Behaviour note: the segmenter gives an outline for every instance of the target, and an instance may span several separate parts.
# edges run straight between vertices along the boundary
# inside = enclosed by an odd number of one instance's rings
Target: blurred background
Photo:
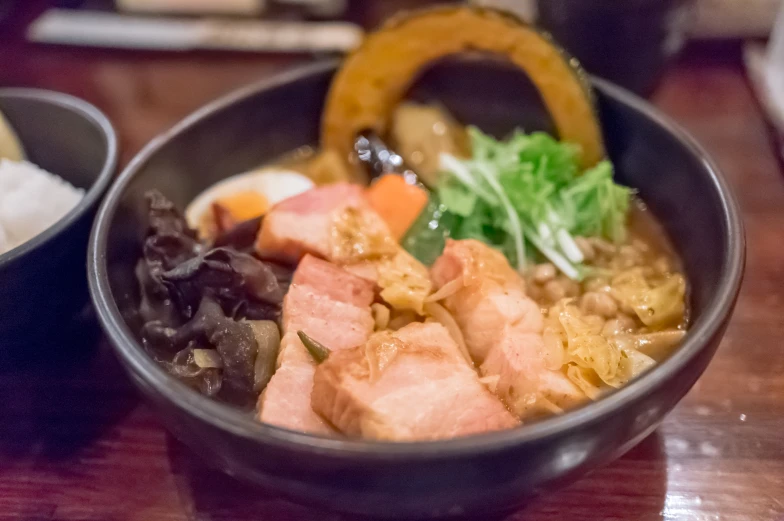
[[[428,4],[460,3],[453,0],[207,0],[0,0],[0,86],[40,86],[65,91],[94,101],[113,117],[123,119],[130,128],[123,133],[123,151],[135,151],[153,135],[205,102],[237,86],[280,69],[327,56],[340,55],[357,46],[364,30],[371,29],[395,12]],[[770,109],[771,121],[776,121],[775,90],[768,85],[777,72],[768,73],[770,52],[760,45],[771,34],[782,0],[465,0],[478,5],[503,8],[546,29],[593,74],[604,77],[647,97],[654,93],[669,65],[688,47],[697,48],[702,60],[732,57],[748,64],[762,104]]]

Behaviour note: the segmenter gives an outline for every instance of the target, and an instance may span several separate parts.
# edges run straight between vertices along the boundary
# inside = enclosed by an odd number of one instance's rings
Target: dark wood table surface
[[[717,355],[701,380],[654,434],[620,460],[589,475],[569,487],[540,498],[509,519],[514,520],[784,520],[784,207],[784,179],[763,119],[744,75],[739,44],[693,45],[671,69],[652,98],[655,104],[690,130],[715,157],[736,190],[743,211],[748,237],[748,265],[743,290],[733,319]],[[168,435],[149,409],[141,403],[100,334],[87,325],[78,342],[68,345],[53,331],[51,352],[31,355],[26,363],[0,366],[0,519],[77,521],[286,520],[343,520],[340,515],[312,511],[245,486],[204,467],[193,454]],[[36,86],[64,91],[92,101],[113,120],[121,138],[123,164],[151,138],[207,101],[244,84],[308,60],[304,57],[221,54],[165,54],[83,50],[26,45],[10,30],[0,30],[0,86]],[[362,15],[368,20],[381,18],[383,11],[374,8]],[[389,11],[405,3],[388,1],[375,3]]]

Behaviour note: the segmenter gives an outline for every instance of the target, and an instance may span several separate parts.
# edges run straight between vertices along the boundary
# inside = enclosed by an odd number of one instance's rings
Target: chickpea
[[[606,318],[612,318],[618,313],[618,306],[613,298],[609,294],[598,292],[587,292],[582,297],[580,301],[580,307],[583,312],[587,314],[597,315]]]
[[[609,292],[609,282],[606,277],[598,276],[587,278],[583,283],[583,287],[586,292],[592,291],[603,292]]]
[[[585,261],[590,262],[596,257],[596,252],[593,246],[589,240],[584,237],[579,237],[579,236],[574,239],[576,244],[581,251],[585,259]]]
[[[671,261],[665,256],[661,256],[654,261],[653,266],[654,270],[660,274],[664,275],[670,273],[672,270]]]
[[[616,300],[620,312],[630,316],[634,315],[635,313],[634,309],[629,305],[626,303]]]
[[[620,313],[614,318],[607,321],[604,326],[601,332],[603,336],[612,336],[625,333],[628,333],[634,330],[636,325],[634,319],[627,315]]]
[[[601,238],[595,237],[588,239],[588,241],[595,251],[605,254],[609,255],[613,255],[616,251],[616,247],[611,243]]]
[[[560,275],[557,279],[561,284],[565,291],[565,296],[571,298],[580,296],[580,283],[573,280],[564,275]]]
[[[620,267],[623,269],[631,268],[642,263],[642,253],[638,249],[631,245],[625,245],[620,248],[618,256]]]
[[[542,299],[543,290],[542,290],[541,286],[535,284],[531,284],[526,287],[527,296],[539,303]]]
[[[544,263],[535,266],[532,273],[532,277],[535,282],[539,284],[544,284],[554,279],[557,275],[557,271],[554,265],[550,263]]]
[[[639,252],[642,254],[647,254],[650,250],[650,246],[645,242],[639,239],[634,239],[632,242],[632,246]]]
[[[545,298],[549,301],[554,303],[566,297],[566,289],[560,280],[555,279],[550,281],[545,284],[543,289]]]

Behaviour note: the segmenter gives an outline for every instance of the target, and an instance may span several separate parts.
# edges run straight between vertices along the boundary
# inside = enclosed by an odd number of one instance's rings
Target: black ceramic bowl
[[[440,442],[390,444],[315,437],[257,423],[249,416],[207,399],[174,380],[145,354],[138,340],[134,309],[139,299],[133,271],[145,229],[143,192],[156,187],[182,206],[208,186],[226,176],[249,169],[318,138],[319,116],[335,64],[318,64],[247,88],[209,105],[151,143],[128,167],[110,192],[99,213],[90,243],[89,276],[93,298],[102,322],[130,376],[173,433],[211,463],[237,477],[304,502],[327,508],[386,517],[416,518],[460,514],[485,516],[488,512],[518,505],[532,494],[574,478],[621,455],[652,432],[700,376],[716,350],[730,316],[740,286],[744,262],[744,235],[736,204],[725,181],[700,147],[684,131],[639,99],[607,83],[596,81],[600,112],[611,157],[617,165],[620,180],[636,188],[660,218],[681,253],[691,285],[692,326],[682,347],[655,369],[606,398],[566,414],[508,431]],[[435,66],[421,78],[411,95],[420,98],[437,98],[462,121],[474,123],[498,135],[522,124],[527,130],[550,127],[525,77],[495,62],[451,61]]]
[[[61,93],[32,89],[0,89],[0,108],[17,134],[26,152],[29,161],[85,190],[85,195],[78,205],[55,224],[31,240],[0,256],[0,348],[4,355],[26,349],[48,335],[50,344],[54,337],[60,343],[64,331],[69,328],[71,320],[88,302],[87,282],[85,269],[88,237],[99,202],[111,183],[117,160],[117,140],[111,124],[101,112],[89,103]]]

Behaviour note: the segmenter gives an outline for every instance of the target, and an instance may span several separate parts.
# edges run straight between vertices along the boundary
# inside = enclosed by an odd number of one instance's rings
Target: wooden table
[[[567,488],[540,499],[509,519],[514,521],[533,520],[784,520],[784,196],[784,182],[762,118],[743,73],[737,44],[692,48],[666,76],[653,101],[694,133],[716,158],[738,193],[748,233],[748,271],[737,309],[720,351],[703,377],[657,432],[620,460]],[[141,404],[100,335],[91,340],[89,327],[78,346],[61,346],[53,333],[53,352],[22,365],[0,367],[0,519],[77,521],[284,520],[343,520],[342,516],[317,512],[279,500],[203,467],[194,456],[166,433],[148,408]],[[244,84],[306,60],[302,58],[207,54],[185,55],[78,50],[23,45],[12,33],[0,31],[0,85],[25,85],[57,89],[88,99],[106,112],[120,132],[124,163],[151,138],[207,101]]]

